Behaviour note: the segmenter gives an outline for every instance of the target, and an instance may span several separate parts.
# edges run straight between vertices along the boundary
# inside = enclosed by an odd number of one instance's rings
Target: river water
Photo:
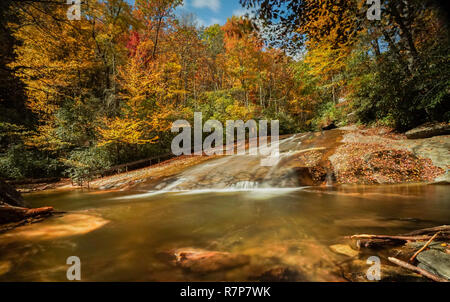
[[[237,281],[260,280],[264,273],[280,266],[299,273],[293,278],[297,281],[342,281],[339,266],[347,257],[332,253],[328,246],[341,242],[343,236],[360,233],[397,234],[420,228],[430,227],[449,223],[450,213],[450,188],[446,186],[407,185],[399,186],[361,186],[317,188],[282,189],[258,188],[248,182],[231,190],[176,192],[157,194],[143,194],[139,191],[112,192],[67,191],[29,194],[25,197],[34,207],[51,206],[70,213],[48,219],[42,223],[23,227],[0,235],[0,281],[66,281],[67,257],[76,256],[81,260],[82,281]],[[199,249],[247,256],[249,260],[245,263],[231,267],[201,270],[177,266],[173,258],[174,251],[181,249]]]
[[[322,133],[299,134],[285,138],[279,143],[279,154],[269,167],[261,164],[262,157],[244,155],[218,158],[192,167],[162,181],[142,183],[124,192],[82,191],[65,191],[28,194],[26,198],[33,207],[51,206],[66,213],[34,225],[21,227],[0,235],[0,281],[66,281],[67,258],[73,256],[80,257],[82,281],[243,281],[280,279],[294,281],[344,281],[342,264],[350,262],[348,257],[331,252],[330,246],[337,244],[352,244],[343,237],[354,234],[400,234],[417,229],[450,223],[450,186],[424,185],[332,186],[332,179],[326,170],[321,181],[324,187],[308,187],[302,174],[307,172],[296,168],[326,162],[342,139],[343,131],[335,130]],[[367,258],[374,255],[359,254],[360,272],[363,276]],[[181,255],[194,254],[194,261],[186,261]]]

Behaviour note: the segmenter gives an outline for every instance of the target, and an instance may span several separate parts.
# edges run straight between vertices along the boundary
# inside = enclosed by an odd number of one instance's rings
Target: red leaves
[[[129,38],[126,46],[129,51],[129,55],[133,58],[136,54],[138,45],[139,45],[140,41],[140,36],[138,32],[136,31],[132,31],[129,36]]]

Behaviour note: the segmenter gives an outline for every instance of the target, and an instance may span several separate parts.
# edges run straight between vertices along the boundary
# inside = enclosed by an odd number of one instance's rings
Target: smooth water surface
[[[254,189],[250,187],[232,191],[150,194],[144,195],[140,192],[113,192],[109,193],[78,191],[30,194],[26,196],[33,206],[51,206],[68,213],[31,226],[26,226],[4,234],[0,234],[0,281],[66,281],[67,257],[78,256],[81,260],[82,281],[241,281],[254,280],[270,269],[282,266],[301,272],[301,276],[298,281],[328,281],[340,280],[337,263],[346,259],[331,252],[329,246],[342,240],[343,236],[359,233],[397,234],[420,228],[448,224],[450,219],[450,188],[446,186],[363,186],[315,189]],[[196,273],[191,270],[177,266],[172,256],[174,250],[186,248],[201,249],[249,256],[250,261],[245,265],[204,273]]]

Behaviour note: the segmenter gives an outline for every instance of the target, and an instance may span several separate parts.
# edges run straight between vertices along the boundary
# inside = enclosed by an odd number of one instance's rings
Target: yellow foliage
[[[160,138],[156,136],[149,138],[150,133],[151,129],[150,124],[139,120],[133,119],[117,117],[113,119],[104,119],[105,128],[97,128],[101,138],[99,142],[99,146],[103,146],[111,144],[128,144],[132,145],[153,144]]]

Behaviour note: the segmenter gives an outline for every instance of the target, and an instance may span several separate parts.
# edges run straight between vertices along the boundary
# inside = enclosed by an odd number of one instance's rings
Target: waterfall
[[[164,180],[147,188],[146,193],[136,195],[135,198],[143,198],[159,194],[171,193],[176,194],[199,194],[209,192],[250,192],[255,195],[261,194],[266,195],[287,192],[293,189],[297,190],[302,188],[300,185],[296,168],[298,155],[304,152],[302,148],[304,139],[309,136],[306,134],[297,134],[279,141],[279,156],[273,159],[271,165],[267,166],[262,163],[262,159],[268,158],[258,151],[259,155],[249,155],[249,154],[226,156],[216,159],[191,167],[172,178]],[[327,175],[327,184],[332,185],[332,174]]]

